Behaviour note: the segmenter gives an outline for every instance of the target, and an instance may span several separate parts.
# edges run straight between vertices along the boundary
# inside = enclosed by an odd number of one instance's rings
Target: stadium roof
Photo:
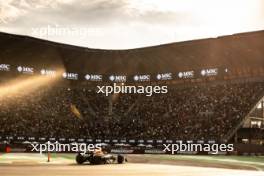
[[[67,70],[81,73],[110,74],[116,73],[121,74],[136,74],[164,72],[169,72],[186,71],[195,69],[215,67],[242,68],[247,69],[249,68],[264,69],[264,31],[244,33],[221,37],[174,43],[150,47],[125,50],[107,50],[86,48],[57,43],[25,36],[16,35],[4,33],[0,33],[0,59],[1,63],[18,64],[31,65],[37,67],[55,67],[63,64]]]

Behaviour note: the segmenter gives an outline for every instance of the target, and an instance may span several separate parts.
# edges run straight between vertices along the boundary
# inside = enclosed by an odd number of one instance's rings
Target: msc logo
[[[55,76],[56,75],[56,71],[52,70],[45,69],[41,69],[40,74],[41,72],[41,75],[51,76]]]
[[[97,75],[87,74],[86,76],[85,74],[85,79],[89,81],[102,81],[102,75]]]
[[[0,71],[10,71],[10,65],[8,64],[0,64]]]
[[[204,76],[216,76],[218,73],[218,69],[216,68],[212,68],[214,69],[205,69],[201,71],[201,75]]]
[[[118,75],[111,75],[110,77],[109,75],[109,80],[113,82],[126,82],[126,76]]]
[[[135,75],[134,77],[134,81],[150,81],[150,75]]]
[[[78,78],[78,74],[76,73],[72,73],[64,72],[62,75],[63,78],[68,79],[77,80]]]
[[[157,77],[158,80],[171,80],[172,78],[172,73],[164,73],[162,74],[158,74]]]
[[[193,78],[194,76],[194,71],[187,71],[185,72],[179,72],[178,77],[181,78]]]
[[[34,68],[31,67],[19,66],[17,67],[17,71],[21,73],[32,74],[34,73]]]

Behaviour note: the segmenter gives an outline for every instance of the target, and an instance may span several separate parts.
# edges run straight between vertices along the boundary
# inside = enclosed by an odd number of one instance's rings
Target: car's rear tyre
[[[79,153],[76,157],[76,163],[79,164],[83,164],[85,162],[85,158],[80,154]]]
[[[125,161],[125,157],[121,155],[118,155],[117,158],[117,163],[120,164],[124,163]]]

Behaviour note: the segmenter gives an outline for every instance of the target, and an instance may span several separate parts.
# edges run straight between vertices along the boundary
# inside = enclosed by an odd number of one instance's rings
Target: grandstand
[[[252,144],[256,148],[264,144],[264,58],[264,31],[253,32],[215,38],[183,42],[144,48],[125,50],[105,50],[85,48],[56,43],[29,37],[0,33],[0,63],[2,67],[0,79],[3,87],[14,79],[22,82],[26,79],[36,76],[42,77],[47,73],[54,73],[58,70],[64,70],[56,83],[43,85],[32,92],[27,92],[28,87],[21,91],[0,96],[1,101],[0,110],[0,141],[7,141],[12,144],[27,140],[35,141],[42,140],[49,140],[65,142],[96,140],[102,142],[118,143],[123,142],[138,144],[140,140],[154,145],[161,141],[174,141],[178,140],[191,141],[234,142],[239,146],[243,145],[241,152],[256,152],[244,147]],[[109,96],[95,93],[96,85],[112,85],[115,81],[133,85],[169,85],[169,90],[167,94],[156,94],[150,97],[136,94],[113,94]],[[140,75],[149,79],[139,81]],[[40,83],[34,81],[34,86]],[[263,152],[263,147],[258,152]]]
[[[258,31],[256,32],[245,33],[222,37],[182,42],[144,48],[125,50],[106,50],[85,48],[62,44],[52,42],[33,38],[25,36],[12,35],[4,33],[0,33],[1,61],[17,64],[32,64],[36,68],[43,67],[43,65],[56,67],[62,65],[71,71],[77,71],[80,73],[85,73],[90,72],[96,74],[120,74],[131,75],[141,73],[155,74],[159,72],[172,72],[194,70],[203,68],[218,67],[225,67],[232,68],[232,75],[253,74],[263,74],[263,49],[264,31]]]

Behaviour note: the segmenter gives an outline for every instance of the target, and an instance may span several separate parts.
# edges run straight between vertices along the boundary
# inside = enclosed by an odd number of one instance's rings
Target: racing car
[[[88,162],[93,165],[106,164],[111,164],[116,163],[121,164],[127,162],[127,160],[123,155],[119,155],[121,154],[115,156],[111,154],[102,153],[100,154],[92,153],[86,152],[88,153],[78,153],[76,157],[76,163],[78,164],[82,164],[86,162]]]

